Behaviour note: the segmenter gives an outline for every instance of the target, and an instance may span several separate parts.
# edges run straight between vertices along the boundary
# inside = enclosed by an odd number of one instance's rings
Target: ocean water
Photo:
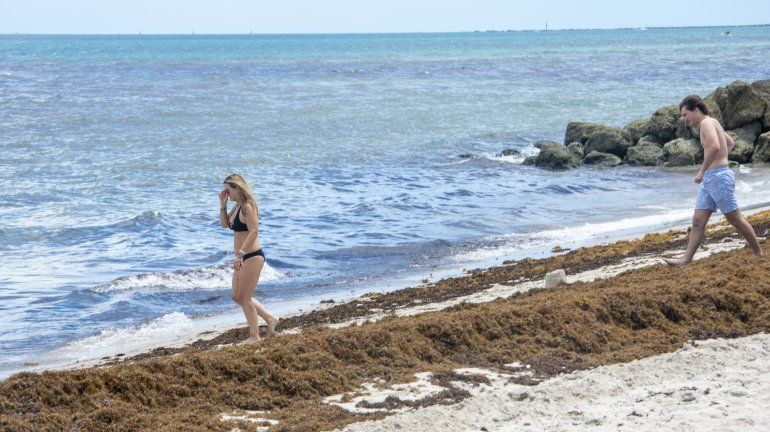
[[[0,377],[25,368],[25,364],[50,365],[122,352],[154,343],[168,343],[200,330],[244,321],[240,309],[230,299],[231,233],[218,227],[218,192],[226,175],[238,171],[250,181],[260,206],[260,238],[268,259],[256,296],[279,314],[296,312],[326,298],[343,299],[366,291],[392,289],[513,258],[541,255],[555,245],[588,244],[687,221],[695,198],[694,171],[621,167],[613,169],[578,168],[567,172],[549,172],[521,165],[522,157],[496,156],[505,148],[517,148],[525,155],[537,153],[531,144],[544,138],[561,142],[568,121],[588,121],[622,126],[692,93],[705,94],[736,79],[747,81],[770,78],[770,26],[751,27],[432,34],[253,36],[0,36]],[[743,206],[768,201],[770,171],[757,166],[738,171],[738,199]]]

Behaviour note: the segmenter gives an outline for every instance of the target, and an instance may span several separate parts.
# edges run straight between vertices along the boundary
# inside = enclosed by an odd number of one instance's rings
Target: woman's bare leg
[[[278,322],[278,318],[269,313],[266,309],[260,302],[253,298],[253,293],[257,286],[265,262],[263,258],[259,256],[245,261],[240,271],[238,288],[237,292],[238,302],[242,307],[246,316],[250,332],[250,340],[259,341],[260,339],[258,328],[258,317],[262,317],[266,322],[268,326],[268,333],[273,334],[275,326]]]

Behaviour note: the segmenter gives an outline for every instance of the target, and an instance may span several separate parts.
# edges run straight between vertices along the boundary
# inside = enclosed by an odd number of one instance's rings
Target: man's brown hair
[[[703,101],[699,96],[695,95],[690,95],[685,97],[679,105],[680,111],[683,107],[690,111],[692,111],[696,108],[700,110],[703,114],[708,115],[709,111],[707,107]]]

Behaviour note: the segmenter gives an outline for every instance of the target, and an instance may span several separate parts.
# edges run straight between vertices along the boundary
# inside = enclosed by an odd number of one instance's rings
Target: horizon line
[[[503,29],[440,31],[415,31],[373,32],[319,32],[297,33],[256,33],[252,32],[216,33],[197,33],[194,29],[187,33],[144,33],[140,31],[133,33],[22,33],[18,32],[8,33],[0,33],[0,36],[308,36],[331,35],[377,35],[420,34],[448,34],[471,33],[494,33],[517,32],[583,31],[600,30],[624,30],[657,29],[702,28],[747,27],[757,27],[770,26],[770,22],[761,24],[740,24],[734,25],[730,24],[691,26],[646,26],[599,28],[561,28]]]

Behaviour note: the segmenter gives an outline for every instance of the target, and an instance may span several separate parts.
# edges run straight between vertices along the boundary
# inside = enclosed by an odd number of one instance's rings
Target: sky
[[[738,0],[727,2],[723,0],[652,0],[628,2],[621,0],[549,0],[527,1],[504,0],[161,0],[0,0],[0,33],[45,34],[164,34],[300,33],[379,33],[402,32],[441,32],[543,29],[547,23],[551,29],[754,25],[770,23],[770,11],[765,0]]]

